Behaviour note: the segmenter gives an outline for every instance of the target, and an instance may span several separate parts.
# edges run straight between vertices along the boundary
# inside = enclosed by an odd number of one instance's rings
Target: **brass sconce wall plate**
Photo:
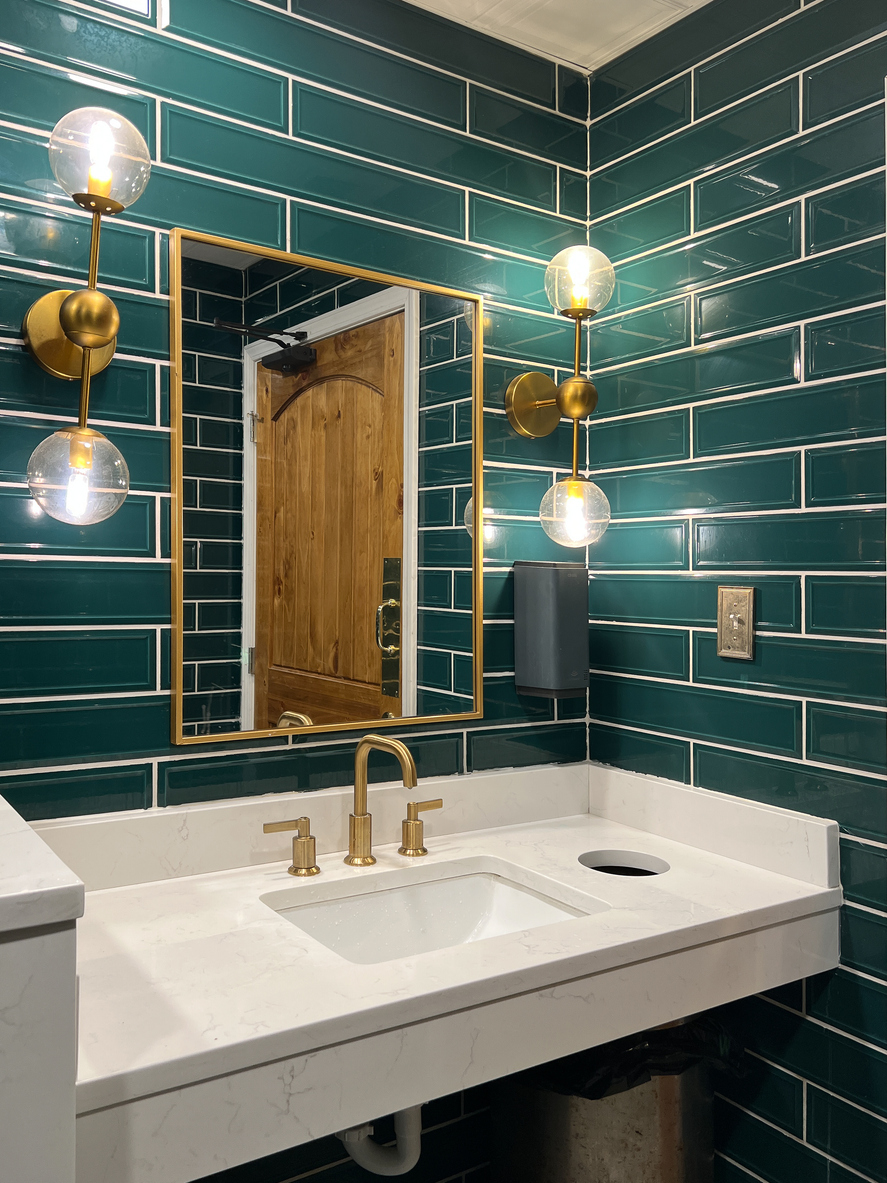
[[[27,311],[22,323],[22,335],[24,343],[40,366],[53,377],[73,381],[81,378],[83,363],[83,349],[70,340],[61,327],[59,313],[62,303],[74,292],[68,289],[53,291],[39,298]],[[104,370],[113,358],[116,348],[116,335],[110,343],[101,348],[95,348],[90,351],[90,377],[94,376]]]

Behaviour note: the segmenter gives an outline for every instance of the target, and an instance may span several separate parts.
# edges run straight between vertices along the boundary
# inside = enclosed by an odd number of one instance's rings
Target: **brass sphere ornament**
[[[114,342],[119,331],[120,319],[116,306],[104,292],[90,287],[70,293],[59,308],[59,322],[67,338],[83,349],[100,349]]]

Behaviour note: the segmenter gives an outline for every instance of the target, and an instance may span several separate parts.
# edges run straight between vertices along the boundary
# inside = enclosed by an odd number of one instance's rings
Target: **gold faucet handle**
[[[289,874],[301,877],[313,876],[321,872],[316,862],[316,839],[310,832],[310,819],[304,816],[298,819],[274,823],[265,823],[262,830],[266,833],[272,833],[295,830],[297,834],[293,839],[292,865],[287,869]]]
[[[427,849],[424,845],[424,823],[419,817],[419,812],[443,808],[443,799],[436,799],[427,801],[420,802],[408,801],[407,806],[407,818],[402,821],[402,844],[399,850],[400,854],[410,857],[416,857],[428,854]]]

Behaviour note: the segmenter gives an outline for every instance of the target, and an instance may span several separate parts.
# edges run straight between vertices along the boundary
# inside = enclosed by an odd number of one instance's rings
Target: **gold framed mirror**
[[[189,744],[469,719],[482,717],[482,530],[473,530],[472,505],[482,504],[483,300],[474,294],[176,228],[170,235],[172,525],[172,741]]]

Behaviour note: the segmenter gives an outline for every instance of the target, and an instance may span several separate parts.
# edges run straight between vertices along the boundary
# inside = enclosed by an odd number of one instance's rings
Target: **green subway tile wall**
[[[592,365],[601,399],[588,434],[589,469],[610,498],[614,523],[590,553],[591,681],[589,759],[836,820],[842,829],[842,878],[845,885],[842,968],[781,997],[746,1000],[721,1016],[756,1057],[746,1079],[717,1079],[716,1179],[732,1183],[884,1179],[886,1066],[887,786],[885,782],[885,243],[884,98],[887,69],[887,13],[881,0],[764,0],[739,6],[716,0],[596,73],[591,82],[589,239],[616,262],[617,295],[590,329]],[[725,660],[716,656],[716,589],[719,584],[754,585],[757,638],[753,662]]]

